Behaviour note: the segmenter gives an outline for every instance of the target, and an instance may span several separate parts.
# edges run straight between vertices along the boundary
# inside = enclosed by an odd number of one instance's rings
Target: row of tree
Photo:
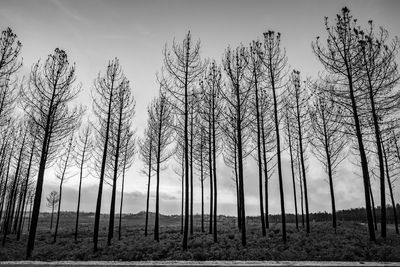
[[[376,211],[373,201],[371,177],[377,177],[380,187],[380,207],[386,207],[386,186],[388,186],[397,234],[398,227],[393,188],[400,164],[398,116],[399,98],[397,61],[398,39],[390,39],[387,30],[376,29],[371,20],[365,28],[359,25],[347,8],[343,8],[332,26],[326,18],[327,39],[323,43],[319,37],[312,44],[313,51],[326,70],[319,78],[303,80],[298,70],[290,70],[285,50],[282,46],[280,33],[268,31],[247,46],[229,47],[224,52],[221,65],[214,60],[203,60],[200,55],[200,42],[194,42],[189,31],[182,43],[175,43],[163,50],[163,67],[157,77],[160,92],[148,106],[148,122],[142,138],[136,141],[132,121],[135,111],[135,103],[130,85],[117,59],[110,61],[104,73],[99,73],[91,91],[93,120],[83,119],[86,107],[72,107],[71,101],[77,97],[82,88],[75,86],[75,65],[69,63],[65,50],[56,49],[45,61],[34,64],[28,79],[18,81],[16,73],[22,64],[20,60],[21,44],[10,28],[2,32],[0,43],[0,134],[0,218],[4,244],[9,233],[16,233],[20,237],[27,208],[31,205],[27,256],[30,257],[33,250],[41,202],[45,169],[54,165],[59,185],[59,193],[50,195],[48,201],[52,208],[58,207],[54,238],[55,243],[57,236],[63,185],[71,176],[70,169],[74,165],[80,169],[75,234],[77,240],[82,179],[89,174],[99,179],[93,234],[94,251],[98,249],[101,204],[104,182],[112,187],[107,244],[111,244],[114,232],[117,180],[122,179],[119,227],[119,238],[121,238],[121,220],[125,175],[132,163],[138,147],[140,157],[144,164],[143,172],[148,178],[145,231],[147,236],[151,176],[156,175],[156,194],[154,240],[159,241],[160,182],[162,170],[168,167],[165,163],[173,157],[179,167],[175,170],[182,183],[182,221],[183,249],[187,249],[189,236],[194,234],[193,207],[196,175],[201,183],[201,230],[205,233],[205,180],[209,179],[209,231],[218,242],[218,179],[217,164],[220,154],[231,169],[236,187],[238,229],[241,233],[242,244],[246,246],[245,179],[245,161],[251,155],[257,164],[261,235],[265,236],[269,223],[269,181],[276,170],[279,188],[283,242],[287,242],[283,179],[288,179],[292,182],[296,225],[299,229],[298,192],[300,187],[301,219],[307,233],[311,232],[307,174],[309,151],[324,165],[328,177],[332,210],[332,225],[336,232],[336,217],[334,178],[337,168],[344,159],[355,160],[360,167],[364,186],[367,219],[370,239],[375,240]],[[285,153],[290,159],[291,177],[284,177],[282,160]],[[386,208],[380,210],[381,236],[386,237]]]

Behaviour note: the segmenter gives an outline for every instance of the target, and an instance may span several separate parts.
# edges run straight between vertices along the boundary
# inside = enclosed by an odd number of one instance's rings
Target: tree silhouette
[[[122,87],[126,85],[126,79],[123,73],[118,59],[114,59],[108,63],[106,73],[102,76],[99,74],[94,84],[94,90],[92,95],[93,101],[93,109],[94,113],[97,118],[99,125],[93,127],[96,131],[95,158],[96,161],[95,168],[99,167],[100,171],[99,176],[99,185],[96,206],[93,241],[94,243],[94,251],[97,251],[98,247],[98,241],[100,218],[101,204],[104,180],[106,173],[106,166],[111,159],[111,151],[109,147],[112,123],[112,113],[115,109],[115,103],[118,96],[118,92]]]
[[[70,161],[72,161],[74,146],[74,132],[73,132],[70,137],[68,141],[68,143],[63,154],[57,164],[56,177],[60,182],[59,189],[59,197],[56,224],[53,242],[55,243],[57,238],[58,229],[60,216],[60,210],[61,206],[62,194],[63,185],[71,176],[68,175],[68,169],[74,164]]]
[[[129,135],[127,134],[130,130],[134,113],[135,104],[128,81],[126,79],[117,90],[115,96],[115,105],[111,113],[114,115],[113,122],[111,129],[111,139],[110,146],[112,153],[113,165],[112,192],[110,210],[109,224],[107,244],[110,245],[114,230],[114,224],[116,195],[117,179],[119,173],[124,170],[124,161],[119,159],[123,150],[122,145],[125,145],[128,141],[123,138],[129,138]],[[124,159],[122,154],[122,159]]]
[[[19,70],[22,65],[22,63],[19,59],[20,54],[22,45],[18,39],[17,41],[17,35],[13,32],[11,28],[6,28],[8,29],[2,31],[0,38],[0,133],[4,136],[2,132],[5,128],[12,112],[14,108],[17,96],[16,93],[16,82],[13,77],[15,73]]]
[[[235,136],[237,151],[238,177],[239,187],[240,212],[242,221],[241,224],[242,244],[246,246],[246,237],[245,210],[243,162],[244,158],[243,154],[246,136],[249,136],[248,131],[251,120],[248,119],[249,112],[249,104],[251,91],[251,87],[245,82],[244,75],[248,64],[247,55],[247,50],[243,47],[239,47],[235,49],[227,48],[223,57],[223,68],[228,78],[229,84],[226,88],[226,92],[221,93],[226,106],[225,115],[232,117],[225,120],[227,122],[234,122],[233,129]]]
[[[159,205],[160,173],[162,168],[162,164],[169,159],[172,155],[171,151],[166,150],[173,140],[173,123],[172,108],[169,104],[165,96],[161,93],[160,97],[153,100],[149,109],[149,116],[148,127],[155,139],[153,144],[154,150],[154,154],[156,177],[156,201],[154,235],[154,240],[159,241]]]
[[[312,133],[313,138],[310,138],[310,143],[313,149],[312,152],[323,165],[328,175],[331,199],[332,213],[332,225],[336,234],[336,215],[335,198],[333,182],[333,178],[335,171],[340,163],[344,160],[346,155],[343,151],[347,143],[347,141],[343,127],[342,117],[338,115],[340,112],[336,111],[339,107],[323,95],[317,93],[314,99],[311,107],[310,116],[312,129]],[[318,87],[331,85],[322,82],[312,84],[317,92],[323,92],[323,90],[318,89]]]
[[[78,234],[79,218],[81,198],[82,180],[85,177],[84,172],[92,156],[93,148],[93,144],[94,142],[92,134],[92,129],[89,123],[85,123],[81,128],[79,132],[78,136],[75,140],[75,146],[74,144],[75,152],[75,157],[74,155],[75,162],[79,167],[80,170],[79,175],[79,180],[78,195],[76,217],[75,229],[74,238],[76,242],[77,240]]]
[[[332,99],[337,103],[344,107],[349,114],[348,117],[352,126],[351,134],[356,137],[361,164],[368,225],[369,236],[371,241],[375,241],[375,235],[371,210],[371,200],[369,192],[370,177],[369,172],[368,163],[365,150],[365,143],[362,130],[362,122],[360,112],[360,99],[363,93],[355,84],[360,78],[362,74],[359,66],[363,60],[358,45],[357,33],[353,30],[357,27],[357,22],[350,13],[349,8],[343,7],[341,14],[337,15],[335,24],[331,27],[328,22],[328,18],[325,19],[325,28],[328,36],[326,46],[322,46],[318,36],[316,41],[312,45],[314,53],[315,53],[327,72],[334,77],[334,83],[346,86],[338,86],[328,87],[328,94],[332,95]]]
[[[152,161],[153,157],[153,134],[150,128],[146,128],[144,132],[144,136],[143,139],[139,140],[139,149],[140,157],[144,164],[145,165],[143,170],[141,171],[148,177],[147,192],[146,206],[145,227],[145,236],[147,236],[148,232],[148,221],[149,205],[150,189],[150,185],[154,161]],[[148,109],[148,113],[150,112]]]
[[[279,115],[280,105],[280,89],[285,86],[283,82],[287,71],[287,59],[285,51],[281,46],[281,34],[273,31],[268,31],[263,34],[264,39],[259,53],[265,69],[267,84],[267,88],[271,89],[273,101],[274,109],[275,134],[276,142],[276,152],[278,168],[278,174],[280,193],[281,214],[282,228],[282,233],[283,241],[286,242],[286,224],[284,200],[284,195],[282,171],[281,154],[280,131],[279,127],[280,119]]]
[[[75,66],[71,66],[68,60],[66,52],[57,48],[47,59],[43,64],[39,62],[34,65],[31,72],[28,86],[22,88],[21,93],[22,106],[27,116],[33,123],[39,129],[37,133],[37,139],[40,146],[40,157],[38,174],[29,235],[27,249],[27,258],[31,257],[32,252],[34,245],[39,214],[43,183],[44,174],[47,164],[53,161],[59,147],[75,128],[76,121],[80,118],[82,111],[76,108],[70,110],[68,103],[77,96],[81,88],[72,86],[75,80]]]
[[[191,89],[198,80],[200,76],[203,72],[206,66],[200,58],[200,42],[193,44],[192,38],[190,32],[188,32],[181,46],[173,41],[171,52],[166,46],[163,52],[165,69],[171,81],[173,86],[169,86],[165,87],[165,91],[173,106],[176,114],[178,114],[184,118],[183,132],[185,163],[185,211],[184,231],[183,240],[183,249],[187,250],[187,245],[189,229],[189,126],[189,118],[190,114],[189,105],[189,98],[191,93]]]
[[[208,169],[210,181],[210,223],[209,232],[213,234],[214,242],[217,242],[217,169],[216,165],[217,159],[217,155],[220,146],[219,141],[221,133],[221,123],[223,108],[221,99],[222,95],[221,87],[222,85],[222,76],[220,67],[216,63],[214,60],[208,66],[200,83],[200,95],[201,95],[199,111],[201,119],[204,123],[205,138],[204,142],[205,147],[208,151]]]
[[[51,208],[52,212],[51,210],[50,230],[52,229],[53,222],[53,218],[54,210],[58,205],[60,199],[58,193],[59,192],[52,190],[46,198],[47,203],[47,207]]]
[[[300,75],[300,71],[293,70],[291,77],[291,85],[289,85],[287,90],[288,94],[288,98],[287,107],[292,114],[295,123],[293,128],[295,133],[293,136],[298,144],[297,148],[299,152],[301,167],[303,185],[304,195],[304,200],[306,216],[306,230],[308,234],[310,232],[310,228],[309,213],[307,184],[306,165],[306,161],[305,157],[308,140],[309,120],[308,116],[309,96],[304,86],[301,86]]]

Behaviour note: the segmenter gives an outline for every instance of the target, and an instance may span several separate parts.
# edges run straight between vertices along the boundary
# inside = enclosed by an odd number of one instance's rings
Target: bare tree
[[[220,142],[222,117],[223,107],[221,99],[222,93],[222,78],[221,69],[214,60],[208,66],[200,83],[200,102],[199,112],[201,119],[204,123],[205,139],[204,144],[209,156],[204,158],[207,162],[210,181],[210,223],[209,232],[213,234],[214,242],[217,242],[217,192],[218,194],[217,185],[217,155],[220,149]]]
[[[13,74],[14,74],[19,70],[22,65],[22,63],[19,59],[21,49],[22,45],[17,39],[17,35],[13,32],[11,28],[6,28],[8,29],[2,31],[0,38],[0,133],[2,133],[2,128],[6,126],[8,120],[14,108],[17,95],[16,94],[16,82],[13,78]]]
[[[200,42],[193,44],[190,32],[188,32],[181,46],[174,42],[172,46],[172,52],[165,47],[163,55],[164,55],[164,66],[174,86],[167,86],[165,89],[167,96],[173,104],[176,113],[183,117],[184,121],[183,134],[184,138],[185,172],[185,219],[183,241],[183,249],[187,250],[187,245],[189,229],[189,142],[189,128],[189,97],[192,88],[197,81],[205,69],[205,65],[200,57]]]
[[[293,132],[292,126],[295,122],[293,121],[293,117],[290,113],[290,108],[288,103],[286,101],[284,112],[283,110],[284,115],[285,127],[286,141],[289,148],[289,154],[290,158],[291,170],[293,189],[294,200],[295,212],[295,218],[296,228],[298,231],[299,227],[298,218],[297,201],[296,188],[295,167],[295,163],[296,165],[294,152],[295,148],[295,140],[293,137],[294,133]],[[303,211],[303,200],[301,199],[301,207]],[[303,198],[303,194],[301,189],[301,197],[302,199]]]
[[[125,139],[130,138],[128,134],[132,125],[132,119],[134,115],[135,102],[128,81],[126,80],[121,85],[116,93],[116,100],[115,107],[112,111],[115,117],[115,121],[111,128],[111,142],[110,142],[112,153],[113,165],[112,192],[110,209],[109,224],[107,244],[110,245],[113,237],[114,229],[114,225],[117,179],[119,174],[123,171],[124,163],[120,158],[124,148],[121,146],[127,143]]]
[[[52,190],[46,198],[47,203],[47,207],[51,208],[52,212],[51,210],[50,230],[52,230],[53,220],[54,210],[58,205],[60,199],[58,193],[59,192]]]
[[[149,109],[149,123],[148,127],[152,130],[152,134],[155,138],[154,143],[156,175],[156,201],[154,235],[154,239],[159,242],[159,203],[160,175],[161,169],[163,168],[162,164],[168,160],[172,155],[171,151],[167,149],[173,140],[173,129],[172,127],[174,123],[173,118],[172,107],[168,103],[166,97],[161,93],[160,97],[153,100]],[[164,86],[163,84],[160,86]]]
[[[297,148],[299,151],[301,167],[303,185],[304,195],[304,200],[306,216],[306,230],[308,234],[310,232],[309,209],[308,204],[308,200],[307,181],[305,157],[308,140],[309,120],[308,114],[309,100],[309,95],[304,86],[301,86],[300,75],[300,71],[293,70],[291,77],[291,85],[289,85],[287,90],[288,94],[287,108],[292,114],[293,118],[295,121],[294,127],[295,133],[294,137],[298,144]]]
[[[5,245],[7,235],[11,232],[13,221],[14,223],[14,212],[18,196],[18,188],[20,184],[20,178],[22,171],[23,166],[21,165],[24,161],[26,145],[28,133],[27,125],[25,120],[21,120],[18,125],[18,133],[17,140],[21,140],[19,144],[17,142],[17,155],[15,155],[16,164],[14,173],[13,178],[8,188],[6,187],[4,188],[9,190],[7,197],[7,203],[5,216],[3,224],[3,236],[2,245]],[[11,157],[9,160],[9,165],[11,162]]]
[[[340,112],[335,110],[339,108],[333,101],[329,101],[324,95],[317,93],[313,101],[310,114],[313,138],[310,138],[310,143],[313,149],[312,151],[318,160],[323,164],[324,168],[328,175],[330,191],[332,211],[332,225],[336,234],[336,226],[337,228],[336,217],[335,196],[334,192],[333,177],[339,164],[345,159],[346,155],[343,151],[347,143],[347,141],[343,127],[342,117],[338,115]],[[313,89],[320,93],[324,91],[317,88],[321,86],[329,86],[331,85],[321,82],[317,82],[313,84]]]
[[[359,66],[362,61],[362,54],[358,47],[359,44],[356,32],[353,30],[357,28],[357,20],[353,18],[348,7],[343,7],[341,14],[336,15],[336,20],[334,25],[330,26],[328,22],[328,18],[325,19],[325,28],[328,36],[326,46],[322,46],[318,36],[316,41],[312,45],[314,53],[315,53],[327,72],[335,78],[333,82],[342,86],[337,86],[329,87],[328,93],[331,95],[335,102],[341,105],[347,111],[352,130],[351,134],[356,137],[361,164],[368,225],[369,236],[371,241],[375,241],[375,234],[371,209],[371,200],[369,192],[370,177],[369,172],[368,163],[365,150],[365,143],[362,130],[362,124],[360,110],[360,105],[363,92],[356,85],[362,74]]]
[[[30,229],[27,248],[27,258],[31,257],[35,239],[40,207],[43,184],[44,172],[48,163],[53,161],[59,147],[75,128],[76,121],[80,118],[82,111],[75,108],[71,110],[68,106],[69,102],[76,97],[81,87],[74,87],[75,75],[75,66],[71,66],[68,60],[66,52],[57,48],[47,59],[43,65],[39,62],[34,65],[32,69],[29,81],[29,86],[22,88],[21,95],[23,108],[26,113],[28,118],[38,127],[37,139],[40,146],[40,155],[39,168],[34,201]]]
[[[254,91],[252,94],[251,109],[252,116],[256,118],[252,120],[255,122],[254,128],[254,132],[256,136],[256,140],[255,144],[257,151],[257,156],[256,160],[258,165],[259,189],[259,197],[260,213],[262,236],[266,236],[266,228],[264,212],[263,183],[263,166],[262,142],[261,113],[261,92],[263,89],[265,77],[262,67],[262,60],[260,56],[261,43],[257,41],[253,41],[250,45],[249,52],[248,77],[250,86],[252,86]]]
[[[360,68],[362,72],[360,87],[364,87],[367,105],[366,106],[372,118],[371,125],[373,132],[376,150],[376,154],[378,158],[379,166],[380,196],[381,194],[381,236],[386,238],[386,203],[384,153],[381,145],[382,141],[381,132],[382,125],[379,125],[384,121],[383,117],[390,115],[397,108],[400,96],[398,90],[395,90],[395,86],[398,82],[400,77],[398,73],[396,60],[395,57],[399,48],[399,44],[397,38],[388,45],[388,32],[382,28],[376,35],[371,19],[369,22],[369,28],[365,31],[355,28],[354,30],[358,36],[359,49],[361,52]]]
[[[83,126],[82,126],[78,136],[75,140],[75,146],[74,144],[75,152],[75,157],[74,155],[75,162],[79,167],[80,170],[79,175],[79,181],[78,194],[77,207],[76,216],[75,229],[74,238],[76,242],[78,235],[79,215],[80,211],[81,195],[82,181],[85,176],[84,172],[87,167],[87,165],[92,156],[93,144],[94,142],[92,134],[92,129],[89,123],[87,123]]]
[[[114,114],[113,122],[111,129],[111,134],[110,147],[112,152],[111,157],[113,161],[112,164],[113,173],[112,178],[112,188],[109,223],[107,244],[111,246],[111,240],[114,234],[115,201],[117,188],[117,179],[119,174],[123,168],[123,162],[120,158],[122,150],[122,146],[127,141],[123,139],[130,137],[125,133],[129,132],[132,125],[132,120],[135,110],[135,104],[128,81],[126,79],[118,89],[115,96],[115,105],[111,113]]]
[[[234,50],[230,48],[226,49],[223,59],[223,64],[224,70],[228,78],[229,83],[222,95],[225,102],[226,108],[225,114],[235,119],[229,119],[224,120],[229,123],[234,121],[233,130],[236,137],[238,171],[239,193],[241,220],[242,245],[246,246],[246,236],[245,211],[243,163],[244,157],[244,142],[249,135],[248,132],[251,120],[248,119],[249,112],[249,104],[251,92],[251,87],[246,82],[244,78],[245,73],[248,63],[247,57],[248,57],[246,49],[243,47],[239,47]],[[225,126],[224,128],[229,128]]]
[[[100,169],[99,178],[99,186],[96,206],[93,241],[94,243],[94,251],[97,251],[98,247],[98,242],[100,219],[101,204],[104,180],[106,173],[106,166],[110,159],[110,147],[109,149],[112,121],[112,113],[115,109],[115,104],[120,88],[124,86],[126,82],[126,79],[123,73],[118,59],[111,60],[107,67],[106,73],[102,76],[99,74],[97,79],[95,80],[93,96],[93,111],[98,120],[98,125],[94,127],[96,130],[95,159],[97,164],[94,164]]]
[[[144,164],[145,165],[143,170],[141,171],[148,177],[147,192],[146,204],[145,229],[145,236],[147,236],[148,230],[148,221],[149,205],[150,189],[150,185],[154,161],[152,161],[153,155],[153,137],[151,129],[147,128],[146,128],[144,132],[144,136],[143,139],[139,140],[139,150],[140,156]]]
[[[276,33],[273,31],[264,32],[264,39],[259,53],[264,65],[267,78],[267,88],[271,89],[273,101],[274,109],[275,134],[276,142],[276,152],[278,168],[278,173],[280,196],[281,211],[282,233],[283,241],[286,242],[286,222],[284,200],[284,195],[282,171],[281,154],[280,129],[279,128],[280,119],[279,115],[280,105],[280,89],[285,86],[284,81],[287,70],[287,59],[285,50],[281,46],[281,37],[280,33]]]
[[[60,182],[59,187],[59,196],[58,207],[56,224],[53,242],[55,243],[56,241],[58,230],[60,215],[61,202],[62,198],[62,194],[63,184],[71,177],[68,173],[68,169],[73,165],[71,157],[73,157],[72,153],[74,149],[74,132],[73,132],[70,137],[68,141],[68,143],[63,154],[57,164],[56,177]]]
[[[387,133],[387,136],[382,140],[385,140],[386,146],[382,143],[384,153],[386,174],[389,190],[390,196],[393,212],[394,221],[396,233],[399,234],[399,226],[397,214],[396,207],[393,190],[394,184],[398,178],[397,179],[400,169],[400,152],[398,144],[398,138],[396,134],[394,129],[390,129]]]
[[[25,162],[25,166],[27,164],[25,177],[24,184],[24,188],[22,189],[23,193],[22,209],[19,221],[18,229],[17,234],[17,240],[19,240],[22,232],[22,227],[24,216],[25,211],[24,207],[25,207],[26,200],[28,196],[31,184],[30,177],[37,173],[35,169],[32,165],[36,163],[37,159],[37,147],[36,145],[37,141],[37,137],[34,133],[33,135],[32,132],[35,133],[37,130],[32,124],[31,122],[28,122],[28,127],[30,127],[30,136],[28,142],[30,146],[29,157],[28,163]]]
[[[122,138],[123,142],[121,147],[122,149],[122,155],[121,162],[122,160],[121,169],[122,175],[121,190],[120,209],[119,214],[118,239],[121,240],[122,224],[122,212],[124,196],[125,175],[127,170],[130,168],[133,162],[133,158],[137,151],[136,150],[136,144],[134,136],[134,132],[131,130],[127,129],[124,133],[125,136]]]

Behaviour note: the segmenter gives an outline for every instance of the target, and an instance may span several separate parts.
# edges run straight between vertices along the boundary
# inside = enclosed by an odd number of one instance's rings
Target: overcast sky
[[[369,19],[373,19],[376,25],[385,27],[392,36],[400,36],[400,1],[360,1],[324,1],[320,0],[294,1],[283,0],[269,1],[204,0],[200,1],[178,0],[105,1],[101,0],[0,0],[0,25],[2,29],[9,26],[16,32],[22,44],[23,68],[19,75],[26,75],[37,60],[43,59],[57,47],[66,50],[71,62],[76,62],[77,72],[77,82],[82,84],[83,92],[75,102],[91,106],[90,93],[93,82],[99,71],[104,72],[108,61],[115,57],[119,58],[124,72],[131,83],[136,103],[135,128],[141,137],[146,121],[146,106],[158,92],[155,75],[162,65],[162,50],[165,44],[171,44],[174,38],[178,41],[183,39],[188,30],[192,31],[193,39],[201,39],[201,53],[203,58],[213,58],[220,62],[226,46],[247,45],[250,41],[262,36],[263,31],[272,30],[282,32],[282,45],[286,48],[290,66],[301,71],[302,77],[311,76],[315,77],[323,68],[311,51],[311,43],[318,36],[324,37],[324,17],[334,18],[343,6],[348,6],[361,25],[365,25]],[[350,164],[343,164],[334,180],[338,210],[364,206],[362,179],[354,174],[358,170]],[[330,211],[329,190],[326,175],[318,162],[310,157],[308,176],[310,211]],[[140,172],[141,164],[137,157],[133,166],[127,173],[124,212],[135,213],[145,209],[147,179]],[[164,214],[178,214],[180,210],[180,182],[171,168],[161,174],[161,201],[160,212]],[[233,215],[236,211],[235,204],[235,189],[231,172],[220,159],[218,163],[218,191],[219,213]],[[248,215],[259,215],[258,178],[254,161],[248,160],[245,171],[246,211]],[[98,180],[89,176],[83,184],[82,210],[94,212],[97,193]],[[61,210],[74,210],[76,205],[78,176],[70,179],[65,185]],[[286,212],[294,212],[289,160],[285,154],[283,161]],[[276,213],[280,211],[277,177],[273,176],[270,181],[270,213]],[[46,171],[44,195],[57,188],[57,183],[50,171]],[[200,182],[196,178],[195,212],[200,212]],[[107,185],[101,212],[109,212],[110,189]],[[154,198],[152,193],[150,210],[154,210]],[[208,180],[205,195],[208,199]],[[397,188],[396,199],[400,197]],[[374,190],[377,199],[379,194]]]

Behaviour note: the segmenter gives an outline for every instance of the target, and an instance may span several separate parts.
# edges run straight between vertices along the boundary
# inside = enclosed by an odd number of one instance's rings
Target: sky
[[[99,72],[104,73],[108,62],[116,57],[120,60],[123,70],[130,82],[136,102],[136,113],[132,123],[138,135],[142,136],[147,118],[146,107],[158,92],[156,73],[162,68],[162,51],[165,45],[169,47],[174,39],[179,43],[190,29],[194,39],[201,39],[201,57],[221,61],[223,53],[228,46],[247,45],[268,30],[279,31],[282,36],[282,44],[286,49],[290,67],[301,71],[302,77],[316,77],[323,69],[311,49],[311,43],[318,36],[324,37],[324,17],[328,16],[331,22],[342,7],[347,6],[362,26],[372,19],[376,26],[387,28],[391,37],[400,35],[400,1],[376,0],[331,1],[323,0],[279,0],[271,1],[241,0],[142,0],[138,1],[118,0],[0,0],[0,28],[11,27],[22,43],[23,66],[18,75],[28,75],[32,65],[40,59],[44,60],[57,47],[66,50],[70,61],[76,63],[77,84],[81,84],[82,92],[74,102],[91,107],[90,91]],[[362,180],[357,174],[358,168],[345,162],[339,168],[334,181],[338,209],[356,208],[364,205]],[[143,165],[136,156],[133,166],[127,173],[123,213],[136,213],[145,209],[147,179],[140,171]],[[319,163],[310,155],[308,174],[310,212],[330,211],[330,197],[326,174]],[[160,189],[161,204],[160,209],[161,214],[180,214],[181,183],[173,170],[173,160],[168,169],[161,174]],[[227,215],[235,215],[235,186],[230,168],[225,167],[222,158],[217,161],[218,175],[218,212]],[[245,181],[246,215],[259,215],[257,167],[254,161],[250,158],[245,165]],[[81,210],[94,212],[99,179],[89,176],[84,180]],[[76,210],[78,178],[76,174],[65,183],[61,210]],[[283,160],[283,167],[285,195],[286,212],[293,213],[294,209],[289,157],[285,154]],[[280,212],[277,176],[273,175],[269,181],[270,213],[276,214]],[[58,184],[51,170],[46,170],[43,198],[52,190],[57,190]],[[101,212],[109,212],[111,188],[105,185]],[[195,213],[200,213],[200,180],[195,177]],[[151,186],[150,210],[155,210],[154,179]],[[208,198],[208,180],[206,180],[206,203]],[[399,191],[395,189],[395,198],[400,199]],[[374,192],[377,201],[379,196],[375,185]],[[43,201],[41,210],[47,211]],[[117,198],[118,202],[120,194],[119,184]]]

